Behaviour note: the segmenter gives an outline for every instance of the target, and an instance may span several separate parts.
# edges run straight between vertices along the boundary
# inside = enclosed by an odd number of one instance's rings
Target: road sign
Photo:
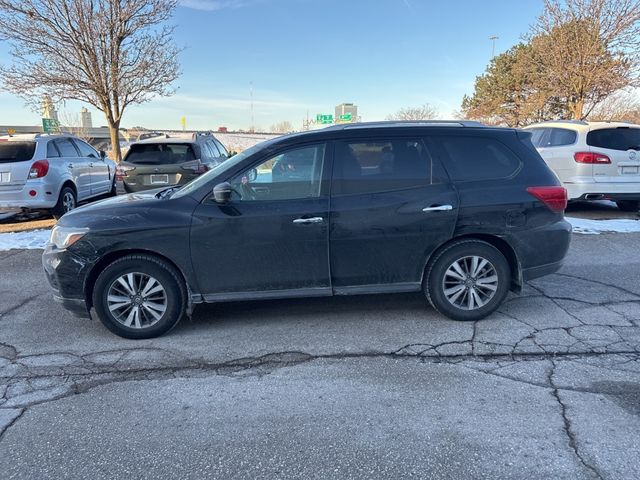
[[[58,132],[59,130],[59,125],[60,127],[58,120],[46,118],[42,118],[42,122],[43,128],[44,133],[49,133]]]
[[[317,114],[316,117],[316,123],[323,124],[329,124],[333,123],[333,115],[329,114]]]
[[[180,120],[180,123],[183,131],[184,130],[186,129],[186,117],[182,116]]]
[[[16,130],[12,128],[8,128],[7,130],[7,134],[10,135],[14,135],[16,132]]]
[[[339,116],[339,120],[342,122],[350,122],[353,120],[352,113],[350,112]]]

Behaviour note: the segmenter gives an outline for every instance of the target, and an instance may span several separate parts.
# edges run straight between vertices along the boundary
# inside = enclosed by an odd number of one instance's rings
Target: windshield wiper
[[[167,198],[177,189],[182,187],[176,185],[162,190],[155,195],[156,197],[161,199],[166,197]]]

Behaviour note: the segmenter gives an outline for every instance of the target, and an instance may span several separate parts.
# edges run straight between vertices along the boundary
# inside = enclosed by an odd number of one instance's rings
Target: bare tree
[[[270,131],[273,133],[288,133],[292,131],[293,131],[293,127],[290,121],[282,121],[277,123],[276,123],[271,126]]]
[[[436,118],[438,114],[437,110],[430,104],[426,103],[417,107],[408,107],[400,109],[394,113],[387,116],[385,120],[428,120]]]
[[[534,53],[532,57],[540,73],[539,83],[553,96],[564,99],[573,118],[585,119],[594,107],[620,89],[637,83],[640,69],[640,0],[545,0],[545,9],[532,30],[531,43]]]
[[[637,92],[629,91],[621,91],[616,94],[611,96],[594,108],[589,115],[588,119],[592,121],[625,121],[640,124],[640,99]]]
[[[81,116],[78,114],[71,113],[67,111],[63,111],[58,113],[59,117],[60,129],[63,133],[68,133],[89,142],[92,140],[87,128],[82,124]]]
[[[165,96],[174,93],[170,85],[180,75],[177,59],[178,50],[173,42],[173,27],[166,24],[176,7],[177,0],[0,0],[0,39],[8,40],[14,62],[0,68],[0,82],[4,88],[28,100],[47,94],[55,101],[74,99],[90,104],[105,114],[116,159],[121,160],[118,129],[124,112],[129,105],[143,103],[155,96]]]

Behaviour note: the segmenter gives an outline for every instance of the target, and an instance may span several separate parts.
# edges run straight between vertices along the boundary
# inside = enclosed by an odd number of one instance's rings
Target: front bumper
[[[92,265],[86,258],[68,250],[58,250],[52,245],[47,245],[42,256],[42,263],[46,278],[53,289],[54,300],[73,313],[78,316],[89,317],[89,311],[90,307],[85,296],[85,282]]]
[[[3,186],[0,190],[0,213],[17,213],[23,210],[28,210],[49,209],[56,206],[58,193],[56,189],[41,180],[29,180],[24,185],[11,188]],[[30,192],[35,192],[35,195],[31,195]]]

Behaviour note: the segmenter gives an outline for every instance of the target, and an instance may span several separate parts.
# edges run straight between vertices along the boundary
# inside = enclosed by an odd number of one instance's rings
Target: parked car
[[[137,192],[169,185],[184,185],[198,176],[223,162],[230,156],[228,150],[211,134],[206,132],[183,135],[156,135],[131,144],[127,153],[118,168],[118,179],[122,179],[125,192]]]
[[[104,152],[99,152],[83,140],[67,135],[31,134],[31,135],[0,136],[0,213],[16,213],[33,210],[49,210],[58,218],[76,207],[77,203],[108,194],[115,195],[115,162],[107,158]]]
[[[640,207],[640,125],[618,122],[555,121],[532,125],[526,128],[532,132],[532,141],[545,161],[557,175],[567,190],[569,200],[613,200],[623,211],[638,211]]]
[[[54,229],[43,256],[44,269],[58,301],[69,309],[85,316],[93,308],[108,330],[127,338],[147,338],[165,334],[198,303],[258,299],[422,291],[436,310],[455,320],[479,320],[497,309],[510,289],[518,293],[526,281],[559,270],[569,245],[571,228],[563,217],[567,192],[530,143],[531,133],[520,130],[484,127],[473,122],[383,122],[344,125],[276,138],[249,148],[183,187],[173,187],[106,200],[65,215]],[[279,176],[272,171],[282,165],[305,174]]]

